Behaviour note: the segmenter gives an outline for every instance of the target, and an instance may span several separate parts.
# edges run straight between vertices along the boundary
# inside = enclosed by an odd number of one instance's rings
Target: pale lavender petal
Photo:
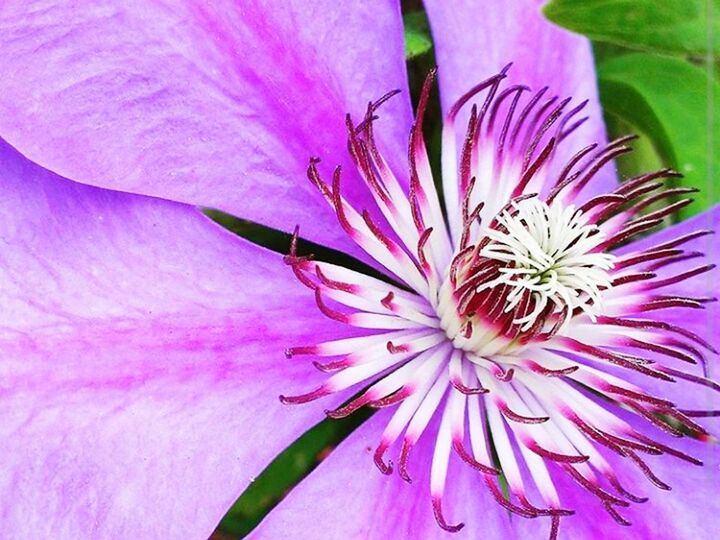
[[[232,502],[277,453],[323,415],[317,407],[290,408],[279,403],[279,393],[298,393],[318,382],[305,363],[285,359],[282,348],[330,337],[339,329],[316,314],[311,294],[298,284],[279,256],[257,248],[217,227],[192,207],[72,183],[39,168],[4,144],[0,149],[0,180],[3,194],[0,211],[0,356],[0,495],[3,536],[15,538],[205,538]]]
[[[589,41],[585,38],[566,31],[548,22],[539,11],[545,0],[491,0],[481,3],[470,0],[425,0],[434,39],[442,104],[445,111],[462,95],[480,81],[499,72],[507,63],[514,62],[507,76],[511,84],[528,85],[534,92],[548,85],[549,90],[546,96],[573,97],[568,109],[587,99],[588,103],[576,118],[589,117],[586,122],[560,145],[554,161],[560,165],[581,148],[595,142],[602,144],[607,138],[598,96],[594,62]],[[616,183],[616,175],[611,166],[597,175],[587,188],[588,192],[599,193],[611,191]]]
[[[0,61],[4,71],[0,83],[0,131],[7,140],[34,161],[55,172],[79,182],[220,209],[286,231],[299,222],[305,237],[354,252],[326,204],[305,177],[309,157],[324,157],[324,169],[329,172],[338,163],[348,164],[344,120],[349,111],[360,121],[369,102],[396,88],[404,92],[382,107],[378,135],[394,160],[403,161],[411,116],[403,53],[402,24],[398,2],[337,2],[333,0],[283,2],[282,10],[271,1],[176,2],[133,0],[127,2],[78,0],[39,1],[11,0],[0,6]],[[362,208],[371,197],[352,181],[354,167],[346,166],[347,183],[355,186],[355,199]]]
[[[465,522],[465,528],[452,536],[440,528],[433,517],[429,486],[429,475],[435,433],[428,433],[411,454],[409,471],[413,479],[412,484],[405,483],[395,472],[390,476],[382,475],[373,463],[373,452],[379,441],[390,415],[382,411],[362,425],[342,443],[270,513],[249,538],[261,540],[291,537],[298,540],[308,540],[320,538],[339,538],[375,540],[415,538],[444,540],[450,537],[460,540],[479,538],[496,540],[513,538],[510,519],[486,491],[481,475],[452,456],[442,511],[449,522]]]

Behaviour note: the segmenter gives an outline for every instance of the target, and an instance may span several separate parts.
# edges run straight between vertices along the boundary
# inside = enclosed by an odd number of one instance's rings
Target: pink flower
[[[560,534],[568,538],[711,538],[716,508],[713,473],[717,441],[709,431],[717,415],[716,383],[710,380],[718,337],[706,332],[717,313],[709,271],[718,254],[706,232],[717,227],[718,210],[625,245],[627,240],[655,228],[681,204],[657,180],[675,174],[665,170],[617,184],[610,161],[625,151],[623,139],[606,147],[588,42],[549,25],[537,13],[538,2],[426,2],[435,38],[439,85],[444,113],[442,180],[446,220],[428,163],[421,125],[430,79],[413,122],[404,69],[400,7],[393,2],[285,2],[282,9],[264,2],[10,2],[0,6],[0,120],[3,209],[0,219],[3,321],[2,526],[7,537],[110,538],[206,537],[232,502],[273,457],[331,409],[339,417],[367,404],[381,409],[302,482],[251,535],[256,538],[442,538],[466,525],[457,538],[536,538]],[[284,258],[222,231],[193,205],[215,207],[288,232],[298,223],[301,236],[356,256],[392,277],[385,281],[292,252]],[[652,202],[660,209],[640,214]]]

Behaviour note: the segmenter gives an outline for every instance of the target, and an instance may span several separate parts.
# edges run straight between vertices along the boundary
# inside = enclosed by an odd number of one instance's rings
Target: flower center
[[[615,256],[597,250],[606,238],[597,225],[588,223],[583,213],[572,205],[565,207],[557,203],[551,206],[540,200],[533,198],[514,202],[494,219],[496,227],[481,228],[480,239],[471,249],[463,250],[455,256],[450,272],[442,286],[438,314],[441,320],[441,326],[456,347],[482,355],[500,353],[517,353],[535,336],[541,335],[554,325],[565,326],[572,316],[585,313],[594,321],[602,308],[602,292],[612,286],[608,271],[613,267]]]
[[[586,146],[558,168],[553,159],[557,146],[585,122],[573,119],[585,103],[566,111],[569,100],[543,99],[548,88],[540,89],[522,105],[524,86],[501,87],[506,70],[471,89],[449,111],[442,131],[443,213],[421,132],[433,74],[422,89],[416,120],[410,132],[408,190],[377,147],[373,130],[377,109],[392,93],[369,105],[365,119],[357,125],[347,116],[348,146],[359,175],[371,193],[377,212],[356,209],[343,194],[339,166],[327,184],[313,158],[307,174],[336,214],[344,232],[402,286],[296,253],[297,230],[286,260],[301,282],[313,291],[319,309],[331,319],[368,331],[358,336],[287,349],[287,357],[304,354],[331,358],[313,364],[331,374],[321,386],[302,395],[280,397],[284,403],[304,403],[338,393],[346,403],[327,413],[332,418],[345,417],[367,404],[389,418],[373,457],[381,473],[392,474],[394,465],[384,458],[400,438],[398,475],[410,481],[410,449],[432,453],[430,479],[433,513],[440,527],[453,533],[462,527],[447,522],[443,502],[452,451],[478,474],[500,506],[523,517],[550,517],[550,538],[556,539],[560,518],[576,512],[555,486],[558,475],[565,475],[620,524],[629,525],[620,510],[646,500],[621,484],[625,468],[635,466],[656,488],[669,489],[639,454],[666,455],[698,466],[703,463],[683,451],[659,441],[665,434],[717,441],[694,418],[718,416],[720,412],[683,408],[662,396],[662,383],[686,382],[719,392],[720,386],[704,374],[705,354],[718,352],[695,333],[646,313],[685,308],[700,309],[713,298],[690,298],[674,285],[713,269],[713,264],[673,270],[702,254],[683,248],[711,231],[695,231],[654,246],[614,255],[608,251],[661,224],[665,217],[692,201],[676,197],[693,190],[665,187],[659,179],[678,175],[667,169],[630,178],[605,195],[587,196],[583,190],[605,164],[629,150],[624,137],[604,147]],[[466,131],[456,129],[459,114],[471,104]],[[496,478],[503,473],[506,490]],[[472,104],[485,91],[485,100]]]

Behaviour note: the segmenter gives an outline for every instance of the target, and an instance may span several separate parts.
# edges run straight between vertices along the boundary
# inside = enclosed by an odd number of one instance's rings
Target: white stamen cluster
[[[494,241],[481,250],[481,255],[500,261],[507,265],[500,269],[501,276],[480,286],[478,292],[504,285],[512,287],[504,312],[508,313],[515,309],[525,293],[530,291],[535,301],[535,307],[531,313],[513,321],[525,330],[530,328],[549,303],[555,303],[557,313],[565,310],[571,315],[576,308],[587,314],[593,321],[601,309],[602,291],[611,287],[611,280],[608,273],[613,267],[615,258],[612,254],[594,251],[606,238],[595,224],[588,224],[582,212],[571,205],[564,207],[558,204],[550,206],[537,198],[514,203],[510,210],[503,211],[497,219],[501,227],[486,229],[486,235]]]

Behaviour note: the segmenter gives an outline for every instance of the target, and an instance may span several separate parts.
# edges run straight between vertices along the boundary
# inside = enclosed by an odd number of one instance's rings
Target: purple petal
[[[660,277],[669,277],[708,264],[720,265],[720,250],[718,244],[717,232],[720,228],[720,206],[716,206],[702,214],[665,229],[624,247],[619,252],[640,251],[699,230],[714,230],[714,234],[699,237],[679,246],[688,252],[702,252],[706,256],[677,262],[655,271]],[[667,309],[648,314],[647,317],[663,321],[691,332],[710,343],[716,350],[720,350],[720,333],[717,328],[720,318],[720,301],[706,303],[703,309]],[[720,410],[720,394],[686,381],[679,380],[673,384],[645,377],[638,377],[628,374],[637,383],[650,390],[656,395],[675,401],[682,408]],[[695,298],[720,298],[718,290],[719,269],[715,269],[675,284],[660,291],[662,294]],[[717,354],[705,351],[707,375],[716,381],[720,379],[720,371]],[[672,365],[697,375],[702,375],[702,369],[688,369],[684,366]],[[715,431],[715,435],[720,437],[720,432]],[[717,427],[720,428],[720,422],[716,422]]]
[[[660,490],[648,481],[638,468],[629,461],[609,452],[605,454],[624,488],[637,496],[650,498],[646,503],[633,504],[628,508],[616,507],[620,514],[630,522],[632,526],[622,526],[613,520],[596,497],[578,486],[566,474],[555,474],[554,478],[563,506],[575,509],[577,514],[561,519],[559,539],[610,538],[620,540],[683,540],[688,539],[709,540],[717,537],[717,531],[720,526],[720,499],[716,496],[718,482],[720,478],[720,455],[715,444],[704,444],[687,438],[676,439],[655,431],[643,430],[656,440],[703,461],[704,466],[697,466],[666,455],[652,456],[641,454],[642,458],[659,479],[671,486],[671,491]],[[518,520],[518,538],[535,538],[534,520]]]
[[[373,462],[373,452],[379,441],[389,415],[381,411],[361,426],[342,443],[276,507],[251,535],[252,539],[271,539],[289,537],[298,539],[339,538],[376,540],[414,538],[446,540],[450,535],[439,527],[434,518],[430,499],[429,474],[432,455],[434,434],[428,434],[413,451],[410,458],[410,473],[413,479],[413,484],[406,483],[394,472],[390,477],[381,474]],[[480,475],[453,456],[443,503],[443,511],[447,520],[456,523],[462,521],[466,527],[451,537],[460,539],[483,538],[490,540],[512,538],[510,524],[506,511],[499,507],[486,491]]]
[[[4,537],[113,538],[206,537],[238,495],[269,461],[322,415],[316,407],[289,408],[279,403],[279,393],[299,393],[319,382],[302,362],[285,359],[282,348],[330,337],[338,328],[315,313],[311,294],[299,285],[278,256],[249,244],[215,226],[192,207],[85,186],[64,180],[34,165],[3,143],[0,149],[0,179],[3,195],[0,213],[0,299],[3,315],[0,330],[1,379],[0,420],[0,504]]]
[[[332,213],[305,176],[310,156],[322,157],[327,172],[338,163],[348,164],[344,116],[349,111],[360,121],[369,102],[396,88],[404,92],[382,107],[378,135],[396,161],[404,158],[411,116],[404,63],[402,25],[398,4],[391,0],[380,2],[290,1],[277,10],[274,2],[171,2],[131,0],[127,2],[67,0],[45,7],[21,0],[4,2],[0,10],[0,59],[4,74],[0,83],[0,129],[4,137],[29,158],[60,175],[84,183],[220,209],[286,231],[299,222],[303,236],[330,246],[357,251],[343,234]],[[355,200],[362,209],[372,197],[356,188]],[[354,167],[344,167],[349,178]]]
[[[569,109],[586,99],[589,101],[577,118],[588,116],[588,121],[561,144],[553,160],[560,168],[576,152],[590,143],[605,143],[606,133],[598,97],[594,63],[590,44],[587,39],[563,30],[547,21],[539,11],[545,0],[489,0],[480,4],[472,0],[425,0],[434,39],[442,104],[445,111],[462,95],[480,81],[499,72],[507,63],[514,62],[508,73],[510,84],[528,85],[534,92],[548,85],[549,90],[545,96],[573,97]],[[588,186],[587,192],[600,193],[612,191],[617,181],[613,167],[605,167]]]

